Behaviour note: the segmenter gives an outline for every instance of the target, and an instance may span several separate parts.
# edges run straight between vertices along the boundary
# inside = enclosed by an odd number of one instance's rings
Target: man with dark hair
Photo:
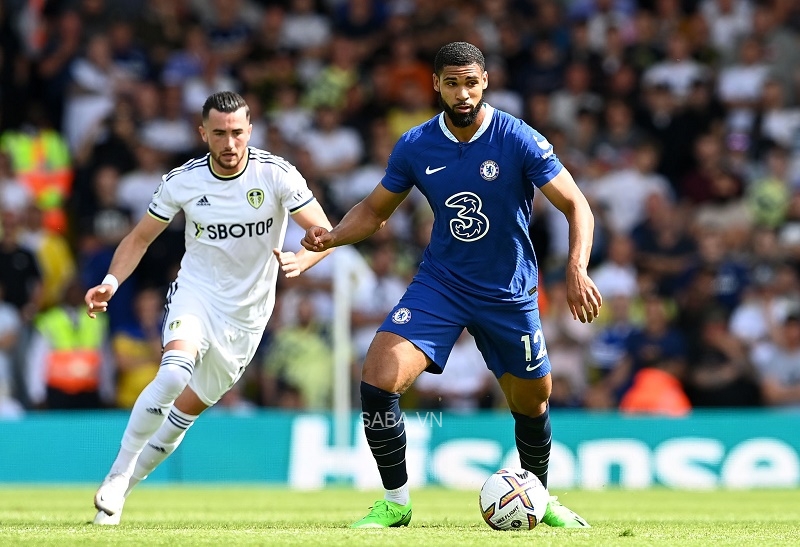
[[[441,373],[455,342],[466,327],[503,390],[515,422],[516,441],[522,467],[534,473],[546,485],[551,439],[548,401],[552,387],[549,361],[540,323],[537,295],[538,266],[528,232],[535,188],[565,214],[570,226],[570,249],[566,275],[567,302],[575,320],[593,322],[602,304],[601,295],[587,273],[594,221],[587,201],[555,155],[551,143],[524,122],[483,102],[483,94],[489,83],[483,55],[477,47],[462,41],[444,45],[436,55],[433,83],[444,112],[405,133],[395,146],[384,177],[372,193],[349,211],[335,228],[311,227],[301,243],[309,251],[320,251],[361,241],[381,228],[415,185],[427,197],[435,216],[431,237],[418,272],[406,292],[378,330],[363,364],[361,390],[363,427],[386,490],[385,499],[375,503],[370,513],[352,526],[357,528],[403,526],[412,518],[405,459],[406,434],[398,402],[401,395],[423,371]],[[587,527],[587,522],[552,498],[542,521],[553,527]]]
[[[146,214],[118,246],[105,279],[86,293],[85,300],[90,317],[105,311],[119,284],[131,275],[147,249],[181,209],[185,212],[185,251],[177,277],[169,288],[162,337],[164,348],[158,373],[136,400],[116,458],[95,496],[96,524],[118,524],[127,494],[177,448],[188,429],[203,410],[215,404],[238,380],[253,357],[275,304],[274,289],[280,269],[286,277],[295,277],[321,260],[324,255],[307,252],[281,252],[289,214],[305,229],[319,224],[330,227],[327,217],[295,167],[282,158],[247,145],[252,131],[247,103],[234,92],[218,92],[207,98],[202,110],[201,138],[208,144],[208,153],[188,162],[163,176]]]

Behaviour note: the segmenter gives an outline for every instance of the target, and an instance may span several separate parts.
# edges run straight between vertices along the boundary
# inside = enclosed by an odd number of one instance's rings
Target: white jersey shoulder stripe
[[[192,159],[181,166],[172,170],[166,175],[165,180],[169,180],[176,175],[205,165],[208,163],[208,154],[199,158]]]
[[[275,165],[280,168],[285,172],[289,172],[291,168],[291,164],[288,162],[277,156],[266,156],[250,154],[249,158],[262,164],[270,164]]]
[[[152,208],[148,208],[147,213],[152,217],[160,222],[169,223],[170,221],[171,220],[155,212]]]
[[[297,206],[293,208],[289,209],[289,213],[292,214],[296,213],[310,203],[315,200],[315,196],[311,196],[308,200]]]

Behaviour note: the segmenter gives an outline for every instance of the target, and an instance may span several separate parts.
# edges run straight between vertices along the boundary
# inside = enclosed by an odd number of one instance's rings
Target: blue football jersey
[[[535,187],[541,187],[557,175],[563,167],[546,138],[519,119],[485,104],[486,115],[480,128],[469,142],[459,142],[446,126],[443,113],[405,133],[393,148],[382,184],[388,191],[400,193],[416,185],[426,197],[435,215],[430,243],[424,253],[419,273],[431,275],[440,281],[475,296],[501,300],[522,300],[530,297],[538,281],[536,256],[528,233]]]

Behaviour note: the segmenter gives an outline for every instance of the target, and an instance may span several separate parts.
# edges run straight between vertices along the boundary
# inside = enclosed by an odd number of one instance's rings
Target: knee
[[[192,375],[194,364],[194,357],[189,353],[177,350],[172,350],[164,353],[159,370],[154,380],[164,393],[170,396],[173,400],[181,393],[188,383]]]
[[[508,404],[511,411],[530,417],[535,417],[539,416],[545,412],[552,388],[549,374],[543,378],[535,380],[525,380],[518,384],[513,385],[510,389],[505,389]]]

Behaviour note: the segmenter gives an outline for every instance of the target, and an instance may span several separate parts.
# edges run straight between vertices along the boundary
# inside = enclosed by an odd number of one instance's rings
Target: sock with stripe
[[[179,446],[186,433],[198,416],[187,414],[173,407],[170,411],[166,420],[148,442],[137,459],[127,494],[139,482],[143,480]]]
[[[164,353],[158,373],[151,383],[147,385],[135,402],[121,442],[121,448],[108,474],[121,473],[131,477],[137,458],[150,439],[165,421],[175,400],[188,383],[192,373],[195,360],[193,355],[187,352],[178,350],[171,350]]]
[[[515,421],[515,439],[522,468],[532,472],[541,480],[542,484],[546,487],[552,436],[549,414],[549,404],[545,412],[537,417],[531,417],[511,411]]]
[[[365,435],[378,467],[384,488],[387,490],[386,499],[404,505],[408,503],[409,497],[407,485],[408,479],[405,460],[406,442],[405,426],[399,406],[400,394],[385,391],[362,381],[360,387],[362,406],[362,419]]]

